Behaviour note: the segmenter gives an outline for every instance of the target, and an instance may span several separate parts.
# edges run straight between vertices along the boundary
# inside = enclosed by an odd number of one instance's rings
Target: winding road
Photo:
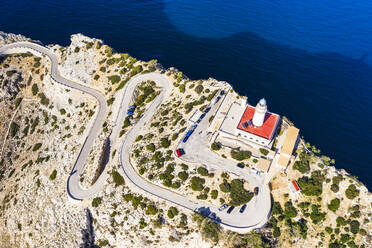
[[[248,205],[246,210],[242,215],[236,208],[231,214],[227,214],[226,211],[218,211],[218,207],[202,201],[192,201],[186,197],[154,184],[141,177],[132,166],[130,159],[130,154],[131,148],[137,136],[143,129],[146,123],[149,122],[161,104],[168,96],[172,87],[170,79],[164,75],[157,72],[142,74],[133,77],[124,87],[120,106],[111,136],[112,143],[117,139],[123,122],[126,116],[126,111],[129,106],[131,98],[137,84],[146,80],[154,80],[158,86],[162,87],[162,91],[152,102],[146,112],[124,137],[120,151],[120,162],[126,179],[141,189],[148,193],[192,211],[200,211],[212,219],[231,230],[243,233],[245,233],[255,228],[260,228],[267,222],[270,212],[271,205],[269,188],[265,186],[260,192],[259,197],[255,197]],[[58,58],[52,51],[47,48],[37,44],[29,42],[19,42],[0,47],[0,55],[29,51],[36,55],[45,55],[51,60],[51,78],[57,83],[79,90],[92,96],[98,101],[99,107],[93,124],[85,140],[70,174],[67,183],[67,191],[70,197],[76,200],[80,200],[91,197],[99,191],[105,182],[105,178],[101,175],[93,186],[87,189],[82,188],[80,184],[80,175],[83,171],[87,158],[95,140],[99,133],[107,113],[107,105],[105,97],[98,91],[87,86],[68,80],[60,75],[58,69]],[[235,172],[236,168],[231,165],[226,165],[225,170]]]

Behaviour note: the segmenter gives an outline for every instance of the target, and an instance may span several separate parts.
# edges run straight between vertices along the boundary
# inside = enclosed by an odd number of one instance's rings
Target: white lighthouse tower
[[[265,118],[265,117],[267,110],[267,106],[266,101],[263,97],[258,103],[256,106],[254,115],[252,120],[253,124],[255,127],[259,127],[263,125]]]

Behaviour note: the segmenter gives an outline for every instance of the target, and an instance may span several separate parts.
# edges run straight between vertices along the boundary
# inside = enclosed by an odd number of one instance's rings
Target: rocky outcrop
[[[21,41],[30,41],[41,44],[41,42],[39,41],[35,41],[20,34],[5,33],[5,32],[0,31],[0,47],[5,45],[8,44]]]
[[[95,44],[98,43],[102,44],[104,42],[102,40],[90,38],[81,34],[75,34],[71,36],[71,44],[63,54],[61,57],[63,62],[61,63],[59,68],[61,75],[71,80],[85,84],[92,85],[93,79],[92,74],[97,70],[98,66],[98,61],[100,54],[95,51]],[[58,51],[60,47],[57,45],[52,47]]]

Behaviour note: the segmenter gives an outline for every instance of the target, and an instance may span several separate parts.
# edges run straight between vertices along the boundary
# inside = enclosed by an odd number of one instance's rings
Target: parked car
[[[214,103],[216,104],[219,100],[220,100],[221,96],[217,96],[217,97]]]
[[[184,143],[186,143],[189,137],[187,134],[182,141]]]
[[[221,208],[220,206],[218,210],[221,211],[227,208],[228,206],[228,204],[225,204],[221,206]]]
[[[200,123],[203,118],[205,117],[206,113],[203,113],[199,118],[197,121],[197,123]]]
[[[133,113],[136,107],[136,105],[131,105],[127,111],[127,115],[133,115]]]
[[[176,150],[177,157],[180,157],[185,154],[184,149],[180,148]]]
[[[237,167],[242,168],[246,167],[243,165],[245,164],[240,163],[239,164],[238,162]]]
[[[247,205],[245,204],[240,208],[239,212],[242,213],[243,213],[246,208]]]
[[[204,112],[207,113],[210,111],[211,107],[207,107]]]
[[[257,196],[259,192],[259,187],[255,187],[254,190],[254,194]]]
[[[229,214],[233,211],[235,207],[234,206],[230,206],[230,207],[227,211],[228,215]]]
[[[220,95],[224,95],[225,93],[224,89],[223,91],[222,89],[220,92]]]

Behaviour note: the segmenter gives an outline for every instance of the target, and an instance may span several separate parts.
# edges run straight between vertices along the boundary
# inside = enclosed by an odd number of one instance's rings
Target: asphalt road
[[[120,151],[120,156],[121,166],[127,180],[128,180],[141,189],[160,198],[192,211],[198,210],[202,212],[210,218],[232,230],[245,233],[255,228],[263,226],[267,221],[270,211],[271,204],[269,191],[263,185],[260,191],[259,197],[252,199],[245,212],[241,215],[237,208],[230,214],[226,214],[226,210],[222,212],[218,211],[218,206],[214,206],[201,201],[193,201],[184,196],[180,195],[160,186],[151,183],[140,176],[132,166],[129,155],[134,141],[138,134],[151,119],[172,88],[170,79],[164,75],[156,72],[138,75],[132,78],[125,86],[122,100],[114,127],[112,132],[111,139],[116,140],[120,131],[135,88],[137,84],[145,80],[154,80],[158,86],[162,87],[162,91],[153,101],[146,112],[142,117],[125,136]],[[78,83],[73,82],[60,76],[58,69],[58,60],[51,50],[37,44],[26,42],[18,42],[0,48],[0,54],[7,54],[28,51],[38,55],[43,54],[47,56],[51,62],[51,78],[58,83],[76,89],[93,96],[99,102],[99,109],[91,129],[84,143],[68,179],[67,186],[68,195],[74,199],[79,200],[90,197],[97,193],[104,184],[104,180],[101,175],[94,185],[87,189],[82,188],[79,181],[79,174],[83,172],[84,166],[95,138],[97,137],[101,128],[107,112],[107,105],[106,100],[102,94],[98,91]],[[213,161],[205,160],[206,157],[214,153],[205,149],[205,157],[200,157],[207,166],[214,166],[218,165],[221,169],[225,169],[236,173],[231,161],[226,164],[226,161],[221,158],[213,157]],[[243,174],[243,178],[250,181],[250,184],[260,185],[258,181],[254,181],[253,177]]]
[[[29,51],[37,55],[45,55],[51,60],[51,77],[55,82],[63,85],[86,93],[94,97],[98,103],[98,112],[88,135],[85,140],[70,174],[67,184],[68,195],[74,199],[79,200],[93,196],[104,184],[104,180],[100,177],[94,185],[87,189],[83,189],[80,184],[80,174],[82,173],[88,156],[90,151],[106,117],[107,109],[107,103],[105,97],[98,91],[87,86],[69,80],[61,76],[58,70],[58,58],[51,50],[43,46],[29,42],[17,42],[6,46],[0,47],[0,54],[6,54]]]

